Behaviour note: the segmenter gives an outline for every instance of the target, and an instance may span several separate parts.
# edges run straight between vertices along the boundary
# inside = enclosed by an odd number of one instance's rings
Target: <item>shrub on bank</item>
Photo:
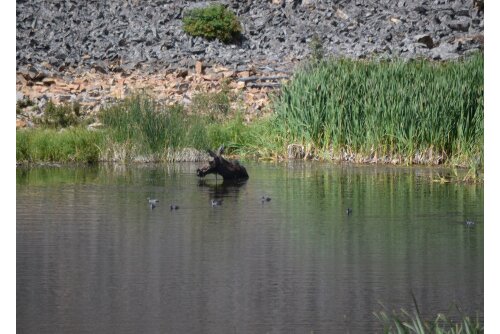
[[[220,4],[214,4],[203,8],[195,8],[186,12],[183,19],[183,27],[185,32],[192,36],[200,36],[209,40],[216,39],[216,38],[225,43],[229,43],[235,41],[239,36],[242,30],[240,23],[234,13]]]
[[[44,127],[57,128],[63,128],[78,125],[79,123],[80,109],[80,105],[77,103],[57,105],[50,101],[46,105],[43,118],[41,118],[39,123]]]
[[[191,112],[195,115],[202,116],[208,116],[209,119],[213,121],[221,121],[226,120],[231,110],[231,102],[234,98],[234,97],[227,85],[223,85],[220,91],[216,92],[198,93],[193,96],[192,101],[190,108]]]

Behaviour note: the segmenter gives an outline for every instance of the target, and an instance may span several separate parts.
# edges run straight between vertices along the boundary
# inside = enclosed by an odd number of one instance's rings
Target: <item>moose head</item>
[[[208,165],[197,169],[197,176],[203,177],[209,174],[218,174],[222,176],[224,180],[246,179],[249,177],[246,169],[235,160],[229,161],[223,158],[221,155],[224,151],[224,145],[222,145],[215,153],[211,150],[207,150],[209,154],[214,160],[209,161]]]

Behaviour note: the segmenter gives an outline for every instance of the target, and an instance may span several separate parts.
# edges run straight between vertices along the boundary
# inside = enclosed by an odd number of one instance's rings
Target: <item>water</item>
[[[201,164],[163,165],[17,169],[17,333],[372,333],[381,331],[381,324],[372,313],[377,311],[403,308],[413,310],[412,292],[424,316],[430,317],[442,312],[453,317],[458,314],[455,304],[466,314],[483,316],[484,289],[483,284],[483,189],[482,185],[442,184],[429,181],[438,174],[435,169],[336,165],[317,163],[261,164],[246,162],[251,179],[243,184],[217,186],[213,175],[200,183],[194,172]],[[149,207],[147,197],[158,198],[160,202],[154,210]],[[211,198],[223,198],[222,206],[211,207]],[[263,194],[272,198],[270,202],[260,203]],[[464,223],[469,218],[477,224],[468,228]],[[170,211],[170,203],[178,204],[179,210]],[[353,210],[351,215],[345,214],[348,207]]]

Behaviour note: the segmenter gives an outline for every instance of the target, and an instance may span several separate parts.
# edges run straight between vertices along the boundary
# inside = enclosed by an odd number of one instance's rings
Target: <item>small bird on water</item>
[[[349,215],[352,213],[352,209],[351,208],[347,208],[346,212],[348,216]]]
[[[159,200],[157,199],[151,199],[150,197],[146,198],[148,199],[148,203],[150,204],[154,204],[159,203]]]
[[[217,206],[222,205],[222,199],[212,199],[211,202],[212,207],[213,207]]]
[[[148,203],[150,207],[150,209],[154,209],[155,208],[157,203],[159,203],[159,200],[157,199],[152,199],[148,197],[148,199],[147,197]]]
[[[271,198],[267,196],[262,196],[261,201],[262,203],[271,201]]]
[[[175,204],[171,204],[170,206],[170,210],[175,210],[179,209],[179,206]]]

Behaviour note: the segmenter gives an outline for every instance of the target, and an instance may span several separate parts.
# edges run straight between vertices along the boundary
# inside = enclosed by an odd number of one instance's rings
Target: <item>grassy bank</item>
[[[465,61],[440,63],[421,61],[404,62],[400,61],[388,62],[341,60],[328,60],[311,63],[297,71],[292,79],[273,100],[271,117],[246,124],[236,110],[229,111],[232,98],[227,91],[214,95],[198,95],[188,108],[179,105],[166,107],[157,104],[153,98],[144,95],[128,98],[121,103],[102,111],[98,116],[103,125],[102,130],[90,131],[77,127],[62,131],[58,128],[17,131],[17,162],[74,161],[91,162],[104,160],[109,161],[149,160],[162,161],[200,159],[200,155],[190,148],[201,150],[225,144],[229,153],[264,159],[297,158],[316,158],[328,160],[340,160],[435,164],[446,163],[477,168],[483,165],[483,55],[476,55]]]
[[[484,118],[483,95],[483,56],[478,54],[465,61],[438,63],[421,60],[406,62],[401,61],[385,62],[342,60],[326,60],[303,68],[296,73],[293,80],[285,87],[275,101],[274,108],[275,114],[274,127],[286,143],[295,143],[311,147],[316,154],[327,153],[335,156],[345,152],[372,158],[397,158],[407,162],[426,163],[445,162],[466,164],[477,163],[482,164],[483,150],[483,122]]]
[[[101,156],[101,149],[104,145],[105,132],[91,131],[81,128],[73,128],[60,131],[52,129],[41,129],[16,132],[16,161],[21,163],[28,162],[78,162],[91,163],[99,161]]]

